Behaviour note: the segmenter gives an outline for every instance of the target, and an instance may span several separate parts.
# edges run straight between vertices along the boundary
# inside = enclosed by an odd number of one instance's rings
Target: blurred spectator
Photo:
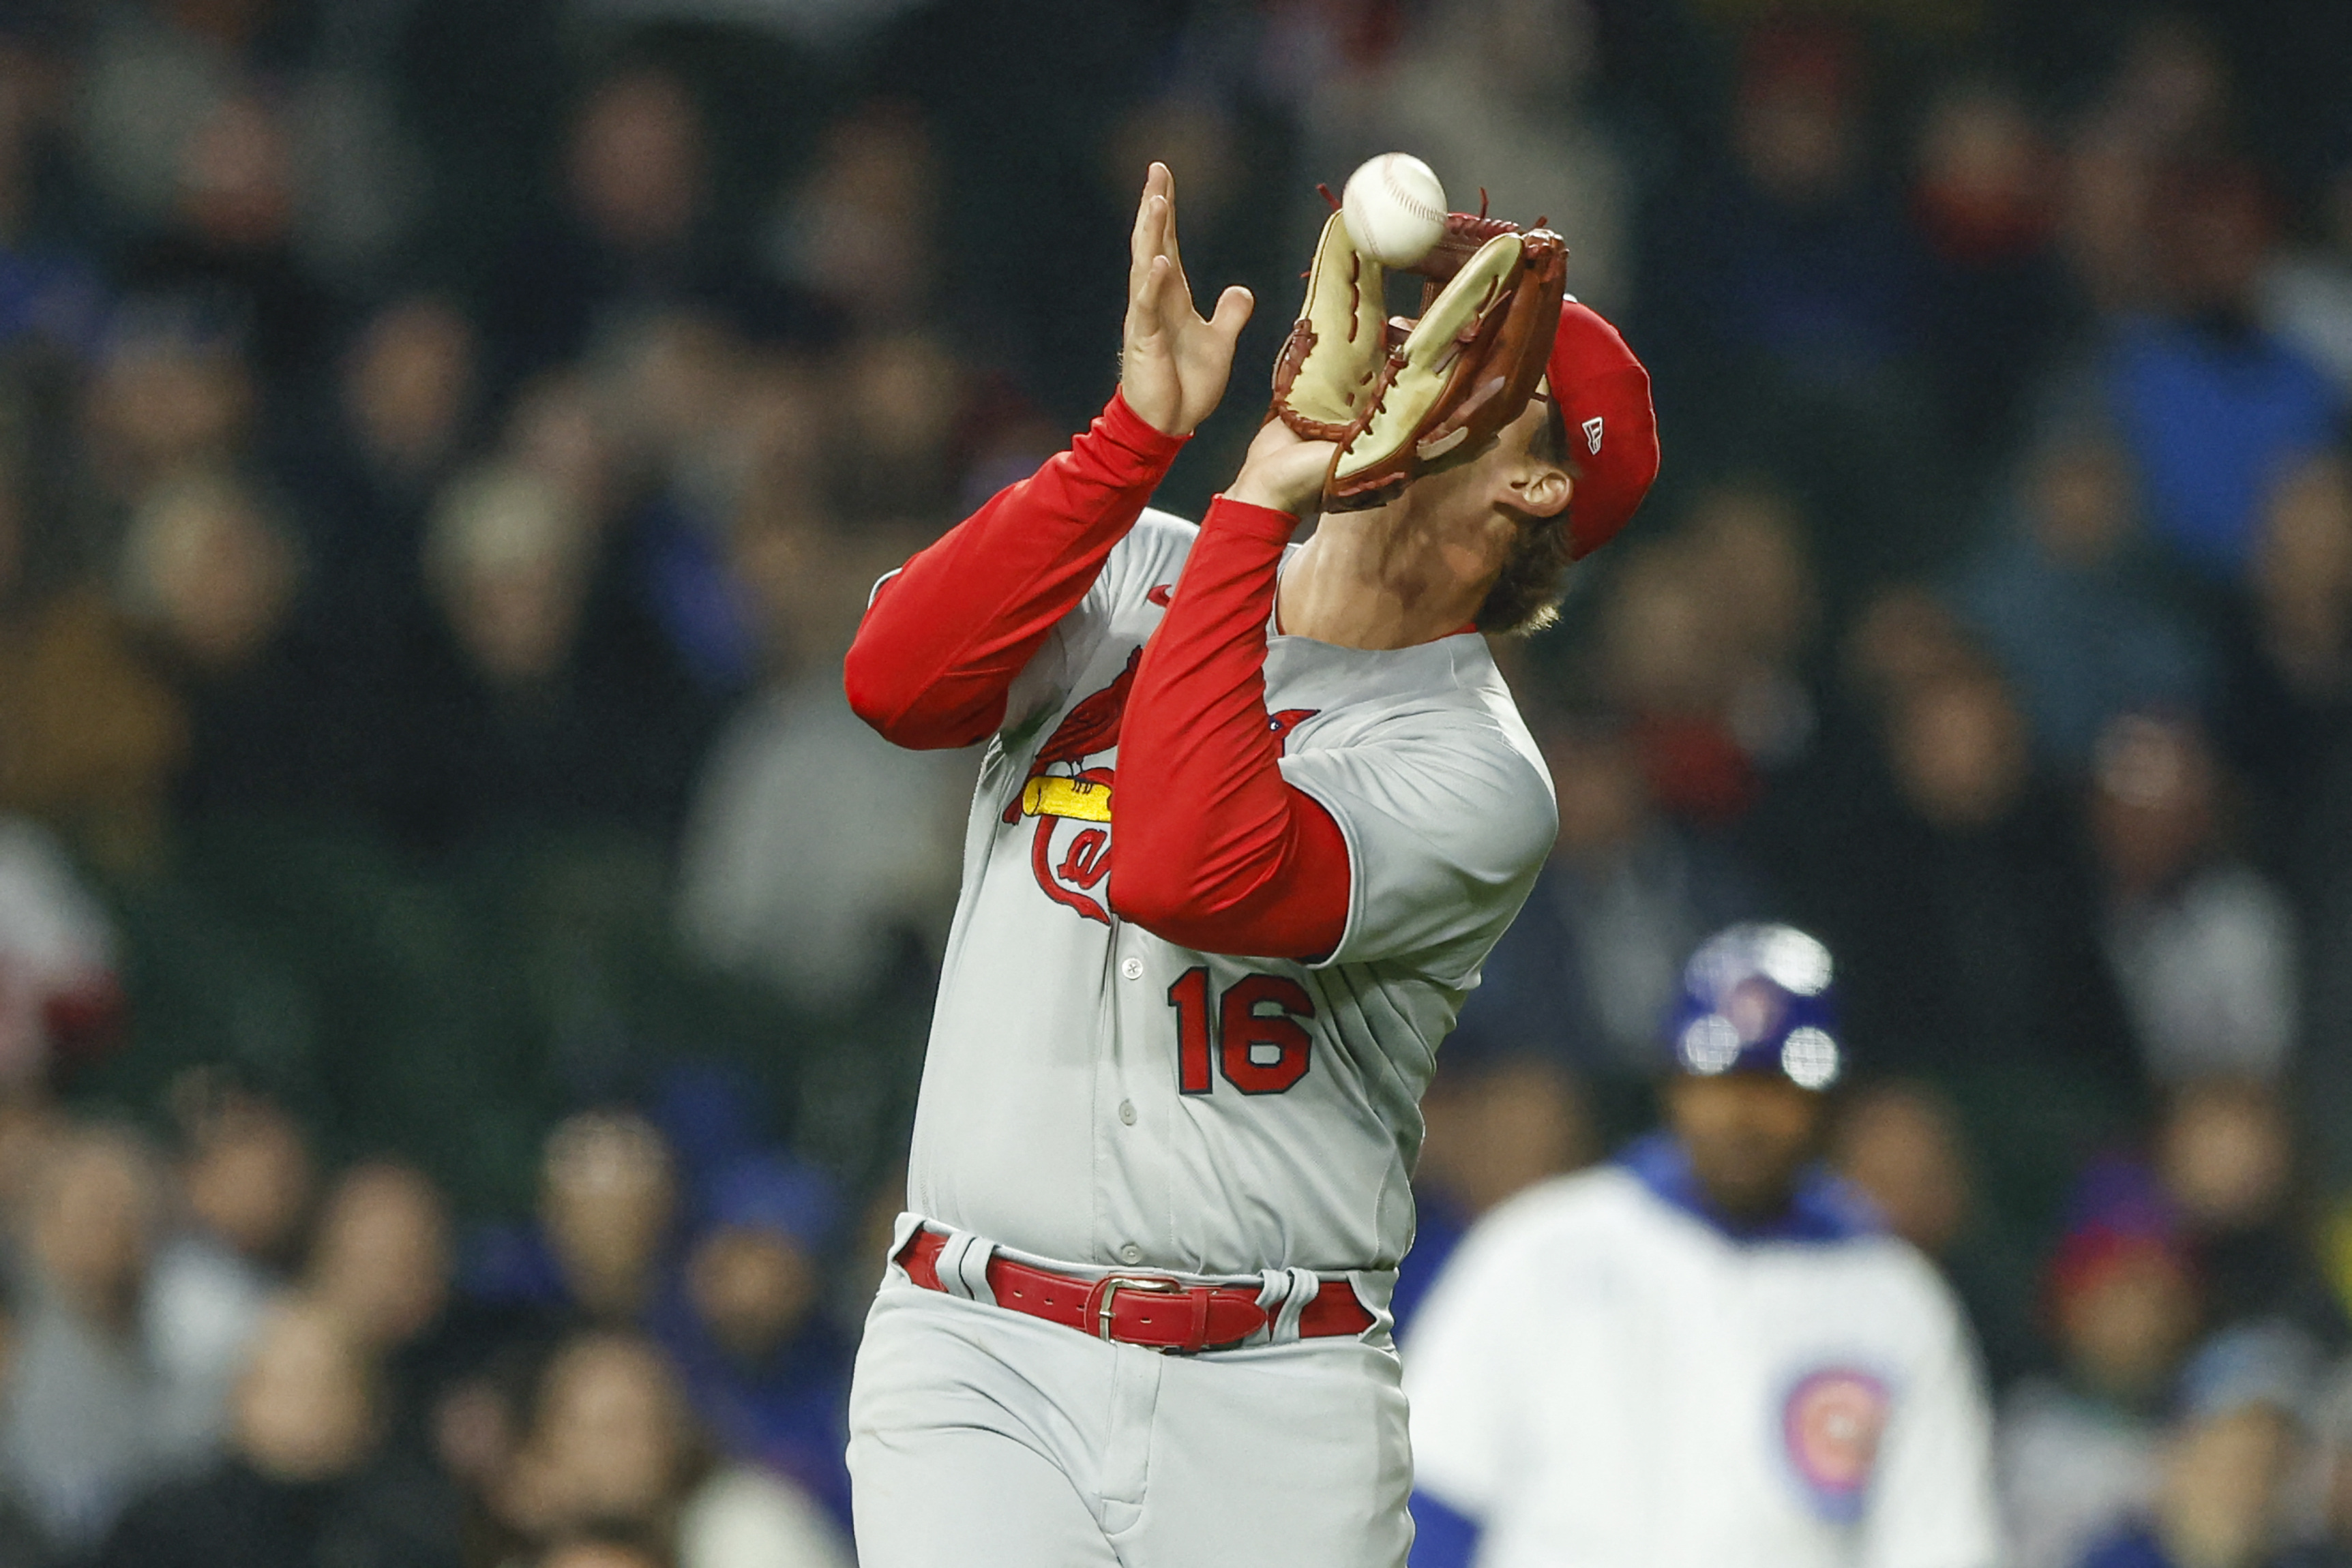
[[[357,1166],[340,1176],[323,1202],[310,1260],[309,1291],[321,1304],[338,1313],[373,1353],[395,1356],[432,1327],[446,1307],[451,1283],[450,1223],[440,1197],[426,1178],[411,1167],[388,1162]]]
[[[786,1155],[743,1158],[719,1174],[706,1199],[703,1228],[686,1255],[682,1299],[664,1313],[662,1338],[674,1356],[689,1404],[725,1454],[789,1475],[848,1528],[846,1405],[851,1350],[824,1312],[822,1270],[838,1216],[833,1186],[820,1172]]]
[[[2065,313],[2064,280],[2054,250],[2056,161],[2032,112],[2014,86],[1981,77],[1963,77],[1939,87],[1930,98],[1917,141],[1910,198],[1911,217],[1923,240],[1927,326],[1935,367],[1955,435],[1972,447],[2013,435],[2018,395],[2049,353]]]
[[[840,310],[865,332],[886,333],[919,323],[930,303],[941,252],[931,233],[940,203],[930,133],[917,105],[901,98],[870,101],[836,120],[825,131],[813,166],[783,203],[765,243],[779,272]]]
[[[239,88],[203,109],[172,152],[176,162],[173,206],[167,225],[129,248],[116,269],[124,292],[184,298],[234,327],[248,345],[266,395],[288,399],[308,396],[333,324],[331,303],[294,249],[294,152],[284,111],[259,93]]]
[[[2150,12],[2129,23],[2113,76],[2076,128],[2064,172],[2062,224],[2063,245],[2078,288],[2093,309],[2109,317],[2147,307],[2162,295],[2162,276],[2150,238],[2162,170],[2168,162],[2226,141],[2233,83],[2216,40],[2186,13]]]
[[[2031,1292],[2030,1264],[2020,1264],[1980,1207],[1975,1165],[1957,1109],[1947,1097],[1926,1084],[1890,1080],[1856,1091],[1840,1110],[1832,1144],[1832,1166],[1875,1206],[1890,1229],[1939,1266],[1968,1312],[1980,1354],[1996,1386],[2005,1386],[2029,1365],[2034,1354],[2025,1302]]]
[[[0,71],[0,349],[17,349],[30,341],[79,350],[94,333],[101,307],[100,287],[88,258],[71,236],[57,233],[41,210],[43,163],[50,116],[35,82],[37,68]]]
[[[128,298],[114,311],[85,390],[81,454],[94,489],[106,499],[128,505],[162,480],[189,472],[234,467],[250,442],[258,384],[237,324],[204,302],[147,294]]]
[[[427,579],[439,606],[438,626],[426,643],[415,682],[406,801],[400,813],[410,831],[429,844],[463,843],[497,826],[610,823],[664,832],[676,821],[705,709],[665,651],[643,639],[583,636],[598,552],[591,518],[556,485],[514,465],[496,465],[467,473],[444,490],[425,542]]]
[[[892,538],[858,544],[821,525],[781,486],[761,485],[736,527],[740,575],[759,599],[766,640],[778,667],[769,687],[739,709],[703,764],[679,860],[677,923],[688,947],[718,967],[758,975],[813,1011],[855,1010],[905,974],[911,947],[938,940],[954,906],[953,872],[974,766],[965,753],[906,753],[881,741],[848,710],[838,669],[872,580],[904,557],[886,554]],[[836,781],[854,775],[856,791],[841,791]]]
[[[63,1134],[45,1162],[26,1207],[27,1296],[0,1413],[0,1474],[51,1546],[61,1554],[83,1553],[99,1543],[131,1497],[186,1455],[172,1453],[161,1423],[164,1395],[142,1343],[140,1314],[163,1202],[160,1175],[148,1149],[131,1134],[113,1127],[88,1126]]]
[[[2207,1077],[2175,1088],[2157,1132],[2155,1150],[2158,1172],[2183,1224],[2211,1322],[2222,1326],[2259,1318],[2291,1322],[2332,1345],[2344,1341],[2345,1318],[2311,1251],[2291,1130],[2276,1091],[2262,1082]]]
[[[0,1096],[20,1096],[116,1043],[124,1009],[118,970],[118,937],[111,921],[56,838],[31,821],[0,817]]]
[[[2290,892],[2300,917],[2304,1014],[2297,1118],[2315,1143],[2328,1178],[2340,1185],[2352,1172],[2351,1123],[2340,1112],[2352,1093],[2351,992],[2342,946],[2352,927],[2352,864],[2341,827],[2352,800],[2352,464],[2335,449],[2290,468],[2271,492],[2242,626],[2238,628],[2231,705],[2216,731],[2250,785],[2240,826],[2246,849]]]
[[[1999,1427],[1999,1467],[2012,1559],[2019,1568],[2074,1568],[2086,1549],[2150,1505],[2157,1491],[2161,1414],[2179,1360],[2192,1339],[2200,1315],[2189,1254],[2169,1205],[2144,1168],[2111,1160],[2092,1166],[2077,1186],[2069,1227],[2050,1260],[2042,1299],[2057,1364],[2053,1375],[2020,1382],[2003,1402]]]
[[[2352,465],[2334,450],[2312,455],[2286,471],[2270,491],[2250,583],[2255,605],[2262,651],[2283,685],[2303,703],[2316,706],[2342,694],[2352,653]]]
[[[173,695],[140,658],[111,593],[76,572],[40,560],[35,542],[60,532],[59,519],[35,513],[27,455],[0,455],[0,808],[49,823],[86,853],[113,868],[141,860],[163,835],[166,781],[186,746],[185,718]]]
[[[1729,131],[1730,167],[1671,221],[1675,247],[1662,253],[1657,284],[1678,334],[1704,334],[1743,361],[1758,355],[1785,380],[1853,386],[1914,347],[1916,258],[1872,162],[1865,132],[1871,66],[1857,33],[1825,21],[1778,21],[1758,25],[1742,41]]]
[[[2339,1364],[2326,1375],[2307,1406],[2317,1463],[2315,1519],[2308,1539],[2285,1559],[2296,1568],[2339,1568],[2352,1558],[2352,1369]]]
[[[143,633],[150,666],[178,698],[187,717],[190,748],[173,782],[175,801],[187,820],[200,821],[277,812],[300,817],[358,813],[373,802],[372,772],[381,743],[374,693],[358,680],[346,649],[296,615],[305,573],[294,539],[260,497],[242,483],[217,474],[192,473],[160,483],[139,499],[122,545],[121,593],[131,625]]]
[[[1918,371],[1927,335],[1922,250],[1869,136],[1874,67],[1860,29],[1827,17],[1766,17],[1741,37],[1722,168],[1677,181],[1675,199],[1654,204],[1643,251],[1640,308],[1630,332],[1657,376],[1662,413],[1720,463],[1763,466],[1800,486],[1813,512],[1828,601],[1841,611],[1874,579],[1924,568],[1944,547],[1933,476],[1946,465],[1944,420]]]
[[[651,1346],[632,1335],[593,1331],[560,1345],[541,1377],[530,1433],[502,1487],[497,1504],[503,1521],[525,1542],[556,1540],[583,1529],[618,1527],[676,1542],[679,1568],[727,1568],[741,1563],[775,1563],[780,1568],[834,1568],[847,1562],[845,1548],[821,1512],[791,1483],[752,1470],[707,1468],[673,1375]]]
[[[626,476],[609,385],[584,370],[551,371],[526,384],[514,395],[503,431],[503,448],[517,468],[551,486],[595,529],[606,527],[618,503]]]
[[[2216,762],[2193,727],[2128,714],[2104,728],[2097,746],[2091,801],[2093,838],[2105,880],[2105,946],[2149,1075],[2166,1082],[2209,1073],[2275,1080],[2284,1070],[2297,1028],[2296,935],[2286,899],[2253,869],[2220,850]]]
[[[2000,538],[1965,567],[1951,584],[1952,606],[2011,682],[2032,733],[2035,753],[2048,764],[2072,776],[2087,771],[2099,729],[2115,715],[2136,708],[2194,709],[2207,695],[2205,653],[2198,627],[2163,593],[2139,536],[2137,485],[2130,465],[2102,420],[2063,420],[2045,432],[2025,464]]]
[[[2327,372],[2345,394],[2352,396],[2352,161],[2347,161],[2328,173],[2319,192],[2310,245],[2291,252],[2275,253],[2260,280],[2259,296],[2261,319],[2267,328]]]
[[[730,694],[747,685],[756,672],[760,650],[749,594],[731,570],[727,534],[747,473],[759,464],[768,407],[753,398],[761,382],[777,376],[772,367],[758,377],[745,346],[709,317],[676,309],[646,319],[609,345],[601,367],[604,401],[622,461],[639,476],[642,497],[614,542],[615,566],[645,614],[661,629],[682,668],[706,689]]]
[[[1603,694],[1630,723],[1650,796],[1669,815],[1702,830],[1736,821],[1754,805],[1760,785],[1755,764],[1728,722],[1731,703],[1743,674],[1740,646],[1711,601],[1697,553],[1685,539],[1675,538],[1633,549],[1618,561],[1613,591],[1601,611],[1598,653]]]
[[[379,1432],[373,1368],[362,1343],[340,1316],[321,1304],[297,1301],[277,1306],[260,1328],[237,1384],[226,1458],[201,1475],[154,1490],[125,1511],[94,1561],[102,1568],[299,1568],[330,1562],[372,1568],[439,1568],[454,1560],[452,1521],[415,1510],[414,1498],[368,1468]]]
[[[2154,204],[2154,235],[2168,313],[2126,319],[2105,350],[2101,371],[2127,448],[2146,481],[2151,530],[2186,563],[2210,576],[2231,580],[2242,574],[2253,552],[2262,495],[2286,465],[2332,440],[2345,402],[2319,369],[2263,330],[2253,319],[2252,289],[2271,243],[2265,204],[2253,173],[2232,164],[2190,163],[2171,172]]]
[[[2083,1568],[2253,1568],[2274,1561],[2285,1540],[2285,1502],[2303,1440],[2302,1415],[2317,1366],[2311,1347],[2292,1331],[2274,1324],[2249,1324],[2225,1332],[2202,1347],[2183,1375],[2180,1414],[2166,1443],[2160,1484],[2144,1522],[2093,1549],[2082,1561]]]
[[[384,643],[417,612],[420,549],[431,502],[475,438],[469,428],[478,393],[478,350],[472,322],[446,299],[421,295],[394,299],[368,319],[344,353],[336,397],[310,419],[289,462],[288,479],[303,503],[302,517],[321,596],[346,633]]]
[[[1637,735],[1603,718],[1545,724],[1541,740],[1554,782],[1561,826],[1550,858],[1519,917],[1487,959],[1481,986],[1466,998],[1450,1051],[1541,1057],[1566,1070],[1594,1076],[1646,1079],[1655,1071],[1657,1029],[1678,983],[1682,960],[1706,933],[1749,911],[1754,895],[1721,853],[1659,814],[1644,776]]]
[[[654,1126],[633,1113],[597,1111],[569,1117],[548,1135],[541,1165],[539,1225],[528,1233],[492,1232],[469,1270],[468,1289],[485,1301],[518,1303],[535,1309],[551,1323],[580,1322],[619,1326],[642,1323],[656,1303],[670,1262],[677,1197],[670,1153]]]
[[[201,1454],[215,1448],[230,1419],[232,1391],[270,1299],[281,1289],[308,1220],[316,1171],[301,1130],[285,1108],[261,1093],[198,1075],[177,1086],[183,1147],[175,1174],[184,1209],[178,1230],[156,1254],[144,1302],[146,1339],[165,1396],[159,1419],[164,1439],[177,1452]]]
[[[927,332],[910,330],[858,339],[844,349],[837,367],[838,400],[827,445],[827,488],[845,523],[912,523],[931,531],[950,520],[961,490],[953,444],[964,413],[963,373],[942,340]]]
[[[1817,716],[1803,668],[1821,609],[1803,518],[1790,499],[1766,482],[1750,479],[1710,487],[1693,500],[1681,530],[1621,559],[1598,622],[1597,670],[1601,692],[1627,719],[1650,797],[1666,816],[1704,831],[1742,823],[1773,777],[1804,759],[1813,744]]]
[[[1685,529],[1699,589],[1714,606],[1715,636],[1724,643],[1732,672],[1724,712],[1726,727],[1746,754],[1768,775],[1802,758],[1814,740],[1814,700],[1804,677],[1822,606],[1804,517],[1791,498],[1768,482],[1751,479],[1712,487],[1699,496],[1686,516]]]
[[[119,222],[136,229],[150,228],[166,218],[180,185],[184,151],[209,116],[236,91],[268,6],[240,2],[206,6],[136,5],[110,11],[88,44],[75,130],[84,178],[112,209]]]
[[[0,1489],[0,1568],[52,1568],[57,1560],[56,1551],[24,1500],[21,1488]],[[13,1300],[0,1300],[0,1377],[11,1372],[18,1347],[18,1303]]]
[[[656,65],[627,64],[592,86],[575,110],[563,156],[560,209],[516,244],[491,287],[483,319],[492,336],[499,381],[510,383],[579,355],[603,333],[647,310],[683,304],[724,302],[728,277],[712,222],[709,131],[694,95],[681,77]]]
[[[346,1323],[377,1368],[378,1422],[387,1459],[412,1471],[426,1471],[436,1458],[436,1422],[447,1417],[462,1427],[468,1417],[466,1401],[450,1416],[447,1398],[493,1360],[509,1325],[494,1314],[471,1311],[453,1299],[455,1262],[449,1216],[440,1192],[415,1168],[378,1160],[352,1166],[338,1177],[321,1204],[303,1285],[307,1294]],[[461,1477],[427,1475],[415,1485],[452,1488]],[[457,1508],[454,1496],[440,1500],[445,1512]]]
[[[2352,464],[2332,448],[2287,467],[2266,495],[2261,533],[2246,586],[2249,592],[2225,624],[2231,664],[2226,706],[2215,717],[2215,737],[2252,788],[2244,821],[2249,842],[2323,919],[2346,883],[2333,848],[2346,786],[2345,718],[2352,710]]]
[[[1890,1070],[1924,1072],[1952,1087],[1973,1113],[1969,1084],[1988,1085],[2030,1063],[2054,1079],[2050,1094],[2095,1092],[2099,1113],[2114,1118],[2130,1103],[2140,1080],[2118,1003],[2100,975],[2093,898],[2074,818],[2032,776],[2023,720],[1999,678],[1967,664],[1910,677],[1892,690],[1881,737],[1893,795],[1864,798],[1864,808],[1819,845],[1820,860],[1807,877],[1841,955],[1852,1030]],[[2074,1128],[2072,1137],[2094,1136],[2099,1128]]]

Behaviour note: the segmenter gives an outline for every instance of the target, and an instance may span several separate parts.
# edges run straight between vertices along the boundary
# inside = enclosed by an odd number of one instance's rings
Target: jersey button
[[[1139,1245],[1129,1242],[1122,1246],[1119,1250],[1119,1256],[1125,1263],[1133,1264],[1139,1262],[1142,1256],[1142,1251]]]
[[[1130,1126],[1134,1124],[1137,1119],[1137,1111],[1132,1102],[1123,1100],[1118,1106],[1118,1114],[1123,1124]]]
[[[1124,977],[1130,981],[1139,979],[1142,977],[1144,967],[1142,960],[1137,956],[1130,956],[1125,958],[1120,965],[1120,971]]]

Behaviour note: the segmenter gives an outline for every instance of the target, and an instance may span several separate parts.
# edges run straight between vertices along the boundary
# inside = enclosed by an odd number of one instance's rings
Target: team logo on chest
[[[1875,1375],[1850,1367],[1828,1367],[1810,1373],[1793,1384],[1782,1404],[1780,1433],[1791,1468],[1818,1512],[1841,1523],[1859,1518],[1867,1492],[1890,1404],[1886,1385]]]
[[[1030,858],[1034,874],[1045,896],[1087,918],[1108,925],[1110,915],[1104,898],[1110,867],[1112,809],[1116,774],[1115,755],[1128,700],[1143,650],[1139,645],[1111,684],[1078,701],[1066,715],[1034,756],[1018,795],[1005,808],[1002,820],[1009,825],[1034,819]],[[1295,727],[1319,710],[1289,709],[1270,716],[1270,726],[1283,745]]]

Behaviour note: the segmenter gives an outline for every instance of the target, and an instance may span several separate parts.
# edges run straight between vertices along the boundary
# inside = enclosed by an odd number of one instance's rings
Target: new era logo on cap
[[[1660,455],[1648,374],[1614,328],[1588,307],[1570,299],[1563,302],[1561,319],[1547,365],[1548,386],[1569,428],[1581,432],[1589,455],[1579,460],[1569,515],[1571,556],[1581,559],[1616,534],[1636,511],[1657,473]]]

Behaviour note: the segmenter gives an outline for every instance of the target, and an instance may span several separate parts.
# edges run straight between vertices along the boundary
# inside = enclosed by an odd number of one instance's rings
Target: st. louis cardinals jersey
[[[1815,1187],[1790,1223],[1757,1238],[1735,1239],[1700,1215],[1679,1146],[1661,1138],[1638,1146],[1624,1164],[1554,1180],[1510,1201],[1475,1227],[1434,1288],[1402,1347],[1418,1490],[1482,1527],[1474,1562],[1486,1568],[1986,1568],[2000,1557],[1990,1477],[1990,1423],[1967,1333],[1951,1295],[1924,1259]]]
[[[1348,842],[1353,887],[1343,940],[1320,962],[1210,955],[1178,947],[1119,918],[1106,897],[1117,826],[1118,730],[1142,646],[1162,617],[1197,529],[1148,510],[1013,685],[1003,729],[986,748],[966,836],[961,898],[948,946],[914,1132],[908,1203],[919,1216],[1046,1260],[1223,1277],[1294,1267],[1329,1272],[1392,1270],[1413,1233],[1410,1176],[1423,1134],[1418,1104],[1442,1040],[1485,956],[1522,904],[1557,829],[1549,776],[1481,637],[1469,632],[1398,651],[1356,651],[1295,636],[1272,635],[1265,668],[1270,721],[1282,738],[1284,777],[1329,811]]]

